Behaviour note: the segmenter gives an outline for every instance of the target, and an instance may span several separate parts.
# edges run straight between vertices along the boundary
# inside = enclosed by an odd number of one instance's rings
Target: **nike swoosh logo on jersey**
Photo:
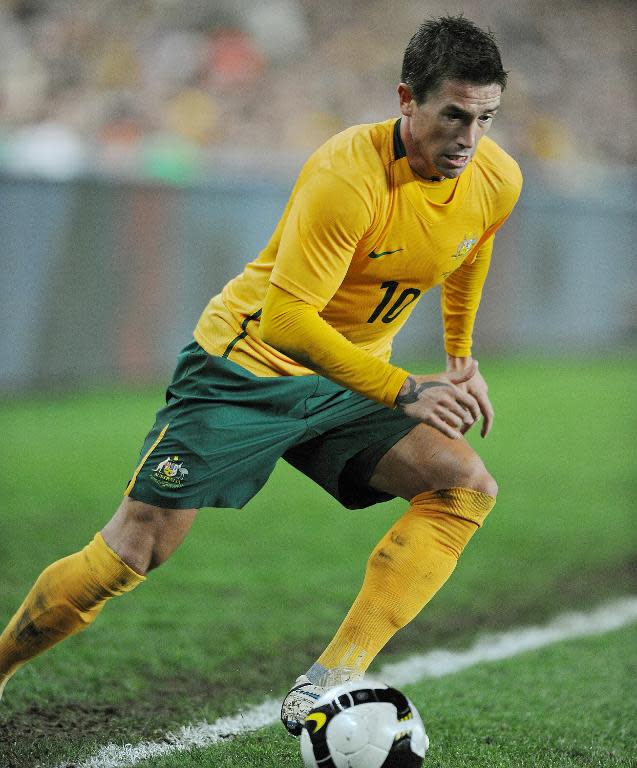
[[[405,250],[401,248],[399,249],[391,250],[378,253],[374,251],[372,251],[368,256],[369,258],[376,259],[386,255],[388,255],[401,251]]]

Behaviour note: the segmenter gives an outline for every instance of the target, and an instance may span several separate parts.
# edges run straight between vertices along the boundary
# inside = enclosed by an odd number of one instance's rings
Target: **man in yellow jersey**
[[[177,549],[201,507],[241,507],[262,487],[279,457],[283,457],[351,509],[398,496],[410,502],[406,511],[371,553],[360,593],[326,650],[297,682],[283,702],[282,720],[290,732],[298,735],[304,716],[327,685],[359,677],[395,632],[413,619],[450,576],[465,545],[494,505],[498,486],[462,435],[482,418],[482,437],[487,436],[494,418],[485,383],[472,356],[472,330],[497,230],[512,211],[521,189],[518,165],[485,135],[498,109],[506,78],[494,38],[464,18],[446,17],[424,23],[407,46],[398,93],[401,118],[345,130],[315,151],[302,170],[269,245],[204,309],[191,342],[180,354],[176,371],[117,513],[85,548],[45,569],[0,637],[0,693],[13,673],[29,659],[91,623],[109,598],[132,589]],[[447,371],[416,376],[389,363],[392,340],[422,295],[435,285],[441,285]]]

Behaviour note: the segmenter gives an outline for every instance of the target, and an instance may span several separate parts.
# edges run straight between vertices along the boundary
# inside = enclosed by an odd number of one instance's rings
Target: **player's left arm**
[[[455,371],[467,368],[472,363],[472,333],[492,255],[494,235],[490,234],[477,248],[475,255],[471,254],[465,263],[449,276],[442,287],[441,299],[447,367],[447,371]],[[488,394],[488,385],[480,372],[478,368],[474,374],[468,381],[458,385],[478,402],[483,421],[480,435],[485,438],[491,429],[494,418],[494,410]]]
[[[495,201],[494,220],[463,264],[449,276],[442,286],[441,302],[444,330],[445,349],[447,354],[447,371],[465,370],[472,362],[472,335],[476,317],[491,260],[495,234],[510,215],[519,198],[522,186],[522,177],[519,167],[510,157],[501,158],[497,164],[497,172],[493,174],[493,180],[501,179]],[[494,418],[494,410],[489,398],[486,382],[476,366],[475,373],[465,382],[458,385],[478,401],[483,420],[481,435],[485,438],[491,429]]]

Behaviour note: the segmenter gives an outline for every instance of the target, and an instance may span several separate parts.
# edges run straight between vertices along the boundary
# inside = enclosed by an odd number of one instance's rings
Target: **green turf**
[[[239,705],[282,693],[291,678],[313,660],[335,629],[359,587],[368,551],[405,505],[397,502],[349,513],[286,465],[281,465],[268,485],[244,511],[204,511],[176,556],[134,593],[112,602],[91,631],[68,641],[23,669],[9,685],[0,716],[0,744],[14,740],[16,759],[35,742],[39,760],[83,753],[111,738],[125,742],[158,735],[166,727],[234,712]],[[407,651],[463,641],[478,627],[496,628],[544,618],[564,608],[635,590],[635,439],[635,363],[616,359],[587,362],[503,361],[482,364],[497,412],[495,430],[486,441],[471,437],[501,486],[498,506],[465,553],[454,577],[421,617],[391,642],[382,659]],[[6,457],[0,476],[0,561],[3,565],[0,624],[8,618],[42,568],[52,560],[80,548],[111,515],[137,459],[137,451],[162,395],[158,392],[94,392],[71,397],[5,402],[0,410]]]
[[[637,674],[637,626],[598,637],[569,641],[502,662],[484,664],[441,679],[430,680],[404,688],[423,716],[432,743],[424,765],[430,768],[617,768],[634,768],[637,763],[637,697],[634,684]],[[139,768],[199,768],[204,765],[219,768],[298,768],[302,766],[297,744],[277,726],[231,742],[139,762]]]

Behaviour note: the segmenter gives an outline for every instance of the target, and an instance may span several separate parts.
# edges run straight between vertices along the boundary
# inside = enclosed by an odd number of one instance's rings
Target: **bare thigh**
[[[178,510],[157,507],[125,497],[117,511],[101,532],[106,543],[136,572],[143,574],[165,562],[184,540],[194,521],[198,510],[194,509]]]
[[[447,437],[434,428],[421,423],[393,446],[379,461],[370,479],[370,485],[377,490],[410,500],[420,493],[454,487],[470,488],[493,496],[497,496],[497,484],[488,472],[479,456],[464,438],[454,440]]]

